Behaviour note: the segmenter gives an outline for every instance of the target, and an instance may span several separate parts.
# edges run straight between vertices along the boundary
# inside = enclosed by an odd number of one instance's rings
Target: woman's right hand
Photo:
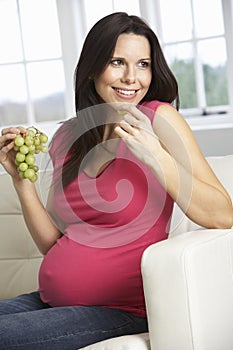
[[[19,179],[19,177],[16,164],[15,163],[15,155],[16,153],[13,148],[14,148],[14,140],[18,133],[26,134],[27,133],[26,129],[20,126],[18,127],[11,127],[3,129],[2,128],[0,139],[0,163],[11,176],[16,179],[16,178]]]

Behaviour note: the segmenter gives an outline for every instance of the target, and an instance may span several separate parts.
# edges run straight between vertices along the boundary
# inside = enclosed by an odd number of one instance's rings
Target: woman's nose
[[[135,71],[133,67],[127,67],[122,78],[122,82],[123,82],[127,84],[131,84],[135,83],[136,79]]]

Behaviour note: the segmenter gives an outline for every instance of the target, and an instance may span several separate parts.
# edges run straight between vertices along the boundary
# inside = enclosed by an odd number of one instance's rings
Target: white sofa
[[[168,239],[153,245],[144,252],[142,262],[142,271],[149,325],[149,333],[114,338],[83,348],[87,350],[229,350],[233,350],[233,229],[225,230],[204,230],[186,218],[176,205],[172,219],[171,231]],[[37,275],[42,258],[30,236],[25,226],[18,200],[9,176],[1,170],[0,180],[0,299],[10,298],[22,293],[32,291],[37,288]],[[221,157],[212,157],[207,159],[233,199],[233,155]],[[46,195],[49,184],[43,172],[42,179],[37,184],[42,200],[46,202]]]

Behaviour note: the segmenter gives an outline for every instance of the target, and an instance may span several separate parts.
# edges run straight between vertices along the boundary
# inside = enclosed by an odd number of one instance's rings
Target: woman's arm
[[[26,179],[22,180],[20,179],[19,181],[15,180],[13,182],[20,201],[25,222],[32,237],[38,248],[42,254],[46,254],[51,247],[55,244],[58,238],[62,235],[51,219],[47,211],[44,207],[39,198],[34,184],[27,180]]]
[[[46,210],[40,200],[36,191],[35,185],[26,179],[21,179],[18,174],[14,160],[15,156],[15,153],[13,149],[14,143],[13,141],[18,132],[25,133],[25,129],[21,127],[11,128],[3,129],[0,138],[0,162],[12,178],[13,183],[19,198],[21,204],[22,210],[26,224],[32,237],[42,254],[46,254],[47,252],[61,235],[61,234],[50,218]]]
[[[169,106],[163,105],[158,108],[153,124],[153,128],[161,143],[166,151],[162,154],[162,163],[166,173],[166,179],[170,182],[173,178],[173,183],[168,189],[173,197],[189,218],[202,226],[213,228],[230,228],[233,224],[233,209],[230,197],[212,170],[202,153],[190,128],[186,122],[176,110]],[[174,160],[174,166],[171,165]]]
[[[175,109],[167,105],[160,106],[157,111],[152,126],[149,119],[140,111],[135,107],[131,105],[123,108],[130,113],[125,115],[124,119],[115,130],[118,135],[123,139],[134,154],[151,168],[160,182],[171,196],[190,219],[202,226],[210,228],[230,228],[233,224],[233,209],[230,197],[211,169],[201,151],[189,126]]]

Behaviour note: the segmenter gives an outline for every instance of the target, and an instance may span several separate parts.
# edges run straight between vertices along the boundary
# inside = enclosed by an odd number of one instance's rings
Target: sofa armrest
[[[155,244],[146,249],[142,258],[142,271],[147,310],[148,315],[151,350],[224,350],[233,349],[233,334],[232,330],[233,316],[233,229],[225,230],[216,230],[211,229],[188,232]]]

